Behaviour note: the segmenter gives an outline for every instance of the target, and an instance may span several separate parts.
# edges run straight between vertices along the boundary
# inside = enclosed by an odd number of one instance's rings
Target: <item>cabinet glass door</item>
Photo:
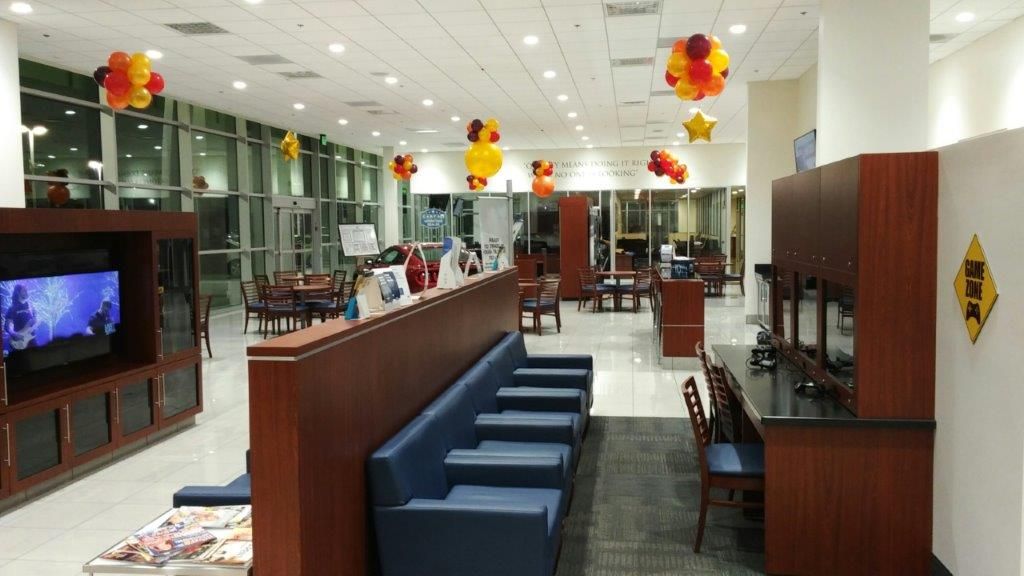
[[[136,382],[120,385],[117,391],[117,406],[121,437],[126,437],[146,429],[155,424],[155,417],[153,409],[153,393],[150,380],[146,378]]]
[[[197,373],[198,365],[191,364],[187,366],[167,372],[163,377],[163,415],[165,419],[178,415],[198,406],[199,400],[198,378]]]
[[[71,433],[73,456],[78,457],[112,443],[110,402],[109,401],[110,391],[105,391],[98,394],[73,400],[70,404],[71,416]]]
[[[6,418],[0,418],[0,434],[2,434],[0,446],[0,498],[8,496],[10,492],[10,468],[11,460],[10,427]]]
[[[191,349],[197,346],[193,312],[194,307],[193,297],[194,293],[193,244],[191,239],[169,239],[158,241],[159,251],[159,266],[158,281],[160,289],[160,320],[162,353],[166,359],[178,352]]]
[[[15,465],[13,481],[22,481],[41,473],[60,467],[63,463],[62,445],[64,440],[62,436],[62,419],[66,417],[62,404],[57,407],[53,407],[25,416],[11,416],[12,444]]]

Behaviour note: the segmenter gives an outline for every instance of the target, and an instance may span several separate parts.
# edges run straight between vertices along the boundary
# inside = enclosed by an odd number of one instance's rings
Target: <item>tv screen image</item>
[[[812,130],[794,140],[794,151],[796,162],[796,168],[797,172],[801,172],[816,167],[816,130]]]
[[[2,330],[3,356],[7,358],[48,348],[73,348],[75,343],[101,339],[108,340],[120,327],[119,275],[117,271],[98,272],[31,278],[0,280],[0,326]],[[65,358],[70,361],[81,359],[81,355],[72,353]],[[64,363],[58,358],[51,358],[47,365]],[[87,347],[96,351],[95,346]]]

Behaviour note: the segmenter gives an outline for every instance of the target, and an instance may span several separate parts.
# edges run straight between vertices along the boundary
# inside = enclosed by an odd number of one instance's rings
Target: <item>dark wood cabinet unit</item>
[[[184,422],[202,410],[201,356],[196,336],[199,320],[193,309],[198,295],[197,268],[198,264],[196,215],[92,210],[0,209],[0,263],[18,262],[25,258],[48,258],[58,263],[68,255],[83,251],[100,254],[105,268],[117,271],[120,314],[118,333],[108,353],[89,359],[37,371],[13,372],[7,364],[0,364],[0,499],[0,508],[27,497],[25,490],[46,481],[56,482],[75,475],[77,467],[106,458]],[[0,266],[0,280],[29,277],[18,274]]]
[[[591,213],[592,201],[588,196],[567,196],[559,199],[559,218],[560,252],[559,272],[561,279],[561,294],[562,298],[577,299],[581,296],[580,291],[578,269],[591,266]]]

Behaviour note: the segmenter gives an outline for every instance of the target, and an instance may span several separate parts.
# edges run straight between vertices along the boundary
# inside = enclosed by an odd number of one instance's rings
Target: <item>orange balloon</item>
[[[701,91],[691,83],[680,80],[675,87],[675,92],[678,97],[683,100],[692,100]]]
[[[667,70],[672,76],[680,77],[686,72],[688,61],[684,52],[673,52],[669,57],[667,63]]]
[[[711,49],[712,51],[720,49],[722,45],[721,41],[718,37],[713,35],[709,35],[708,37],[711,43]]]
[[[684,39],[680,39],[676,41],[673,45],[672,52],[675,53],[684,53],[685,55],[687,39],[685,37]]]
[[[533,192],[539,197],[544,198],[549,196],[554,192],[555,186],[554,180],[547,176],[541,176],[534,179],[532,185]]]
[[[704,91],[707,96],[717,96],[723,91],[726,83],[725,78],[720,74],[716,72],[712,76],[710,80],[704,85]]]
[[[106,96],[107,102],[112,109],[121,110],[127,108],[130,102],[130,96],[128,92],[121,95],[117,95],[107,90]]]
[[[108,59],[108,67],[112,70],[118,70],[127,72],[128,69],[132,62],[131,56],[125,52],[119,51],[111,53]]]

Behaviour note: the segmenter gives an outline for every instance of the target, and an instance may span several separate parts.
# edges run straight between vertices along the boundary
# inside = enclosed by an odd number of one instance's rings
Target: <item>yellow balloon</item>
[[[129,102],[132,107],[139,109],[143,109],[148,107],[152,100],[152,96],[148,89],[143,86],[133,86],[130,91],[129,96]]]
[[[673,52],[669,57],[667,63],[667,70],[672,76],[679,77],[687,70],[688,60],[685,53]]]
[[[151,75],[150,67],[141,63],[137,63],[133,62],[129,67],[127,73],[129,80],[133,86],[145,86],[150,81]]]
[[[389,161],[389,168],[392,170],[394,170],[396,163],[392,160],[393,161]]]
[[[466,152],[464,160],[469,173],[479,178],[488,178],[496,174],[501,168],[503,159],[501,149],[495,144],[482,142],[477,142],[471,146]]]
[[[132,54],[130,58],[130,65],[136,65],[144,67],[147,69],[151,69],[151,62],[150,58],[143,53],[137,52]]]
[[[485,123],[485,127],[491,132],[498,131],[500,129],[499,124],[497,120],[493,118],[489,118]]]
[[[712,67],[713,72],[719,73],[723,70],[729,67],[730,59],[728,53],[722,49],[712,50],[708,58],[708,60]]]
[[[708,37],[710,41],[711,45],[711,49],[712,51],[716,50],[721,49],[722,45],[721,40],[717,36],[713,35],[709,35]]]
[[[697,96],[699,89],[695,86],[689,83],[685,83],[681,80],[675,85],[675,92],[678,97],[683,100],[690,100]]]
[[[486,143],[490,141],[491,130],[485,127],[478,132],[479,137],[478,142],[482,142]]]

